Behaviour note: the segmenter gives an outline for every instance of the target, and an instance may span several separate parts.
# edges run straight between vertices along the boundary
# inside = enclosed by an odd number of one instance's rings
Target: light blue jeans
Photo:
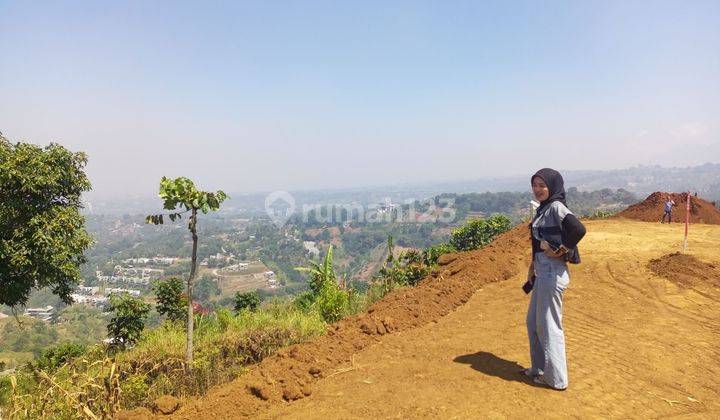
[[[531,364],[531,374],[536,375],[542,375],[543,381],[555,389],[566,389],[568,384],[564,331],[562,325],[562,304],[563,292],[568,287],[570,280],[565,260],[548,257],[543,252],[534,254],[534,267],[536,278],[534,283],[526,320],[530,346]]]

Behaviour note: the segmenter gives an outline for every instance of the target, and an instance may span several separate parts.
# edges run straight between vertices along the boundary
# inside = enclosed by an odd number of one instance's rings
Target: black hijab
[[[564,180],[559,172],[550,168],[543,168],[536,172],[531,178],[531,186],[533,178],[537,177],[541,178],[547,186],[549,191],[549,197],[541,202],[539,208],[537,209],[536,216],[540,214],[550,204],[555,201],[559,201],[563,204],[566,205],[565,197]]]

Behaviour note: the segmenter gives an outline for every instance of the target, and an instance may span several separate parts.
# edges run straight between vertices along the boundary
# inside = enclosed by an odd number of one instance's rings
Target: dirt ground
[[[515,372],[528,363],[524,318],[528,299],[519,289],[523,275],[482,287],[467,303],[435,323],[383,337],[381,341],[356,354],[353,363],[337,367],[338,374],[321,380],[310,397],[291,403],[276,404],[261,418],[500,418],[538,415],[568,417],[630,417],[639,418],[677,416],[720,418],[720,289],[708,284],[681,287],[652,273],[648,266],[649,260],[677,251],[682,243],[682,227],[627,221],[587,221],[588,234],[583,243],[584,263],[571,271],[571,284],[565,295],[565,321],[570,382],[569,389],[561,392],[534,386]],[[720,226],[694,225],[689,250],[698,260],[714,264],[720,263]]]
[[[483,250],[459,255],[455,261],[447,261],[438,276],[404,294],[391,295],[370,313],[343,321],[324,338],[280,352],[234,382],[215,389],[197,401],[186,402],[177,418],[375,418],[502,418],[522,416],[644,418],[673,417],[720,418],[720,289],[713,281],[672,281],[673,270],[665,270],[662,277],[651,270],[651,261],[666,258],[668,268],[676,258],[667,256],[681,249],[683,226],[622,220],[585,221],[588,233],[582,244],[583,263],[571,269],[571,284],[565,294],[564,309],[570,385],[567,391],[556,391],[534,385],[516,372],[530,362],[524,320],[528,298],[521,290],[527,251],[521,228]],[[692,225],[688,251],[703,267],[720,266],[720,225]],[[387,322],[391,313],[397,313],[395,321]],[[307,380],[308,366],[313,378]],[[406,319],[404,313],[416,314]]]

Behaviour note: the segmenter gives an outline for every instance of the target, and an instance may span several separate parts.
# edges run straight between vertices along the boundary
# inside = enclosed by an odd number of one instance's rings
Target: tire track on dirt
[[[606,270],[615,283],[621,284],[636,291],[641,295],[655,301],[664,304],[659,307],[675,316],[684,318],[694,322],[701,326],[706,327],[705,322],[715,323],[716,319],[697,312],[691,309],[680,307],[670,302],[661,296],[653,286],[650,280],[642,277],[646,282],[648,287],[643,289],[619,278],[623,277],[617,275],[608,263],[606,266]],[[715,328],[708,328],[711,333],[720,334]],[[647,289],[651,291],[652,295],[643,291]]]

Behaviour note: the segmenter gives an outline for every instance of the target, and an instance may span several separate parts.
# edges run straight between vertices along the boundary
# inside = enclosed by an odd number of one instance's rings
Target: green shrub
[[[144,373],[140,373],[136,374],[131,374],[121,380],[120,385],[121,395],[125,401],[143,401],[146,397],[149,390],[149,386],[147,382],[148,375]]]
[[[236,311],[240,311],[246,309],[253,311],[257,310],[261,302],[259,295],[257,291],[243,293],[237,292],[235,296],[235,303],[234,308]]]
[[[424,261],[426,265],[433,265],[437,264],[439,257],[444,254],[455,252],[458,250],[452,245],[448,243],[443,243],[438,245],[427,248],[423,251]]]
[[[113,314],[112,318],[107,326],[109,339],[111,337],[113,344],[124,347],[134,343],[139,339],[144,327],[144,322],[148,315],[150,310],[150,305],[138,298],[134,298],[127,294],[122,294],[118,295],[112,295],[110,299],[110,310]]]
[[[449,244],[459,251],[468,251],[477,249],[487,245],[492,241],[495,236],[510,229],[511,225],[510,219],[503,215],[495,215],[487,219],[476,219],[467,222],[462,226],[453,230]]]
[[[593,219],[603,219],[608,218],[614,215],[616,213],[614,212],[602,210],[596,210],[590,217]]]
[[[312,306],[315,300],[315,295],[312,291],[308,290],[309,291],[302,292],[296,296],[293,300],[293,304],[299,309],[306,311],[312,310]]]
[[[86,347],[82,345],[70,343],[66,343],[46,349],[42,354],[35,362],[36,368],[50,372],[54,371],[72,359],[81,355],[85,352]]]
[[[419,251],[410,251],[401,253],[396,259],[389,260],[375,278],[385,285],[385,294],[397,286],[413,286],[429,274],[433,267],[426,264],[423,255]]]
[[[383,266],[375,277],[374,282],[380,284],[382,288],[381,295],[383,296],[397,286],[414,286],[428,274],[432,268],[431,258],[438,258],[429,256],[427,250],[422,252],[414,250],[401,252],[396,258],[394,254],[394,242],[392,236],[388,236],[387,245],[387,255],[386,260]]]
[[[324,320],[329,323],[332,323],[337,321],[347,314],[349,306],[349,299],[348,292],[341,289],[335,282],[326,282],[320,290],[315,299],[315,305],[318,311]]]
[[[8,406],[10,398],[13,389],[10,376],[8,374],[4,376],[0,376],[0,407]],[[2,413],[2,410],[0,410],[0,413]]]

